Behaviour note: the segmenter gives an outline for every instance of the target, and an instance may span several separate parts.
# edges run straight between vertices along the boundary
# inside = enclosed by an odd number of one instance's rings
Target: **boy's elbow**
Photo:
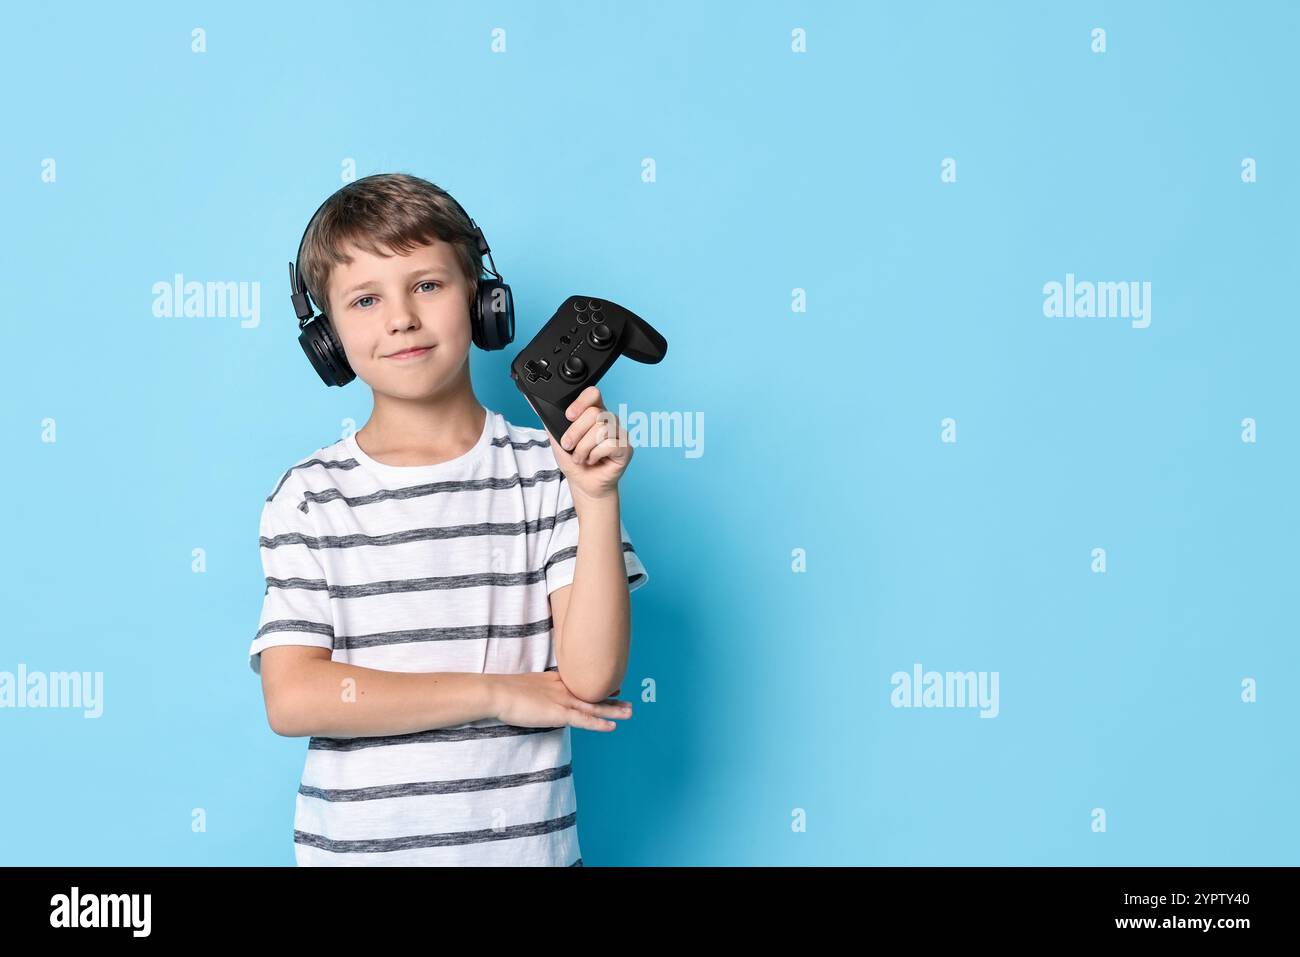
[[[312,733],[305,706],[309,699],[305,693],[310,686],[303,673],[312,660],[329,660],[330,649],[302,646],[286,645],[267,648],[261,654],[261,668],[262,686],[268,724],[276,735],[288,737],[302,737]]]
[[[605,680],[592,680],[588,678],[580,679],[576,676],[567,676],[561,673],[561,678],[571,693],[579,699],[589,703],[601,703],[618,692],[621,682],[612,678]],[[569,683],[571,677],[574,683]]]
[[[280,683],[271,684],[264,681],[263,691],[265,707],[268,724],[275,734],[286,737],[303,737],[302,723],[290,688]]]
[[[269,726],[275,734],[287,737],[296,737],[300,735],[295,723],[282,702],[267,696],[266,703],[266,711]]]
[[[589,691],[570,688],[574,696],[585,702],[592,703],[597,703],[604,700],[605,695],[593,694]]]

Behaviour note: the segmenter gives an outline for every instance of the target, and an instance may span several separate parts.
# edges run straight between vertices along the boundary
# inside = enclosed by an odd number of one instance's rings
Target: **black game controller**
[[[655,364],[666,356],[667,341],[644,320],[613,302],[588,296],[570,296],[559,308],[542,329],[511,363],[511,377],[537,413],[554,440],[558,443],[571,424],[564,412],[586,387],[597,383],[619,355],[625,355],[638,362]]]

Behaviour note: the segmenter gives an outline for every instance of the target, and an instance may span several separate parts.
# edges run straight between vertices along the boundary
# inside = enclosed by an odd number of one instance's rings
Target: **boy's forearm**
[[[499,690],[495,675],[472,672],[391,672],[326,660],[312,660],[303,665],[288,688],[280,689],[282,706],[277,733],[287,736],[353,737],[411,733],[434,728],[446,727],[497,716]]]
[[[575,508],[579,523],[579,535],[572,586],[560,637],[557,642],[557,666],[564,683],[574,695],[588,701],[602,701],[621,686],[627,665],[630,643],[630,598],[621,532],[619,499],[616,493],[607,498],[581,501],[575,495]]]

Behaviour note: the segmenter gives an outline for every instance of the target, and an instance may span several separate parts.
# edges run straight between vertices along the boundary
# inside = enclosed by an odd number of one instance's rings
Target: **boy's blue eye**
[[[364,300],[376,298],[372,296],[363,296],[354,301],[353,306],[359,306],[364,309],[368,307],[361,306],[361,304]],[[421,281],[420,286],[431,285],[439,287],[442,285],[439,281],[431,280]]]

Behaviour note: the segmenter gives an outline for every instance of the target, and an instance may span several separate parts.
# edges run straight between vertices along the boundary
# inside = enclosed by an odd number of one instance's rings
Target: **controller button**
[[[587,374],[587,368],[586,364],[582,358],[578,356],[569,356],[563,364],[560,371],[562,376],[567,379],[576,380],[580,379]]]
[[[585,300],[579,299],[574,302],[573,307],[575,311],[582,312],[586,310],[587,304]]]
[[[594,299],[590,301],[590,308],[593,312],[601,309],[603,304],[600,300]]]
[[[614,336],[608,325],[602,324],[592,325],[587,337],[591,344],[597,348],[608,348],[614,340]]]
[[[605,317],[600,313],[593,313],[591,316],[591,320],[596,323],[601,323],[605,322]]]
[[[585,324],[590,321],[589,317],[585,314],[579,314],[576,321],[580,324]],[[570,331],[576,331],[576,327],[575,329]]]

